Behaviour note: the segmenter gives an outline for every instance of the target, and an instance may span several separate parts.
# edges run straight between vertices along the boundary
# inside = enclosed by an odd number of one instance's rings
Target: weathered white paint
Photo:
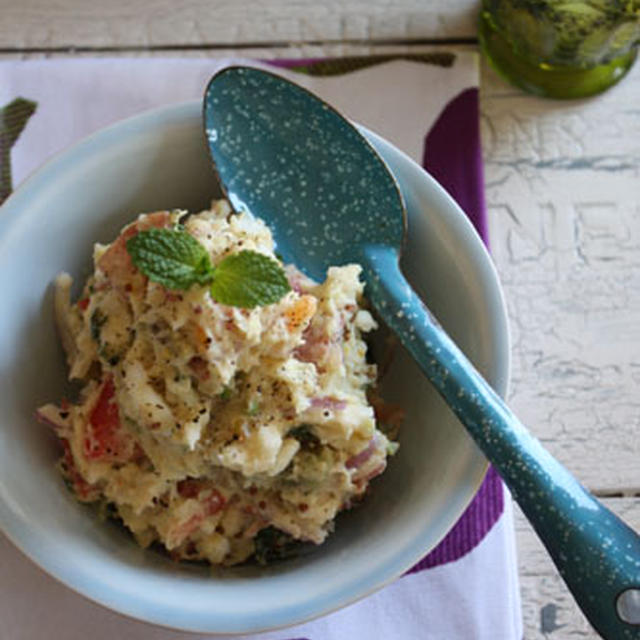
[[[513,343],[513,373],[509,403],[552,452],[592,490],[603,495],[640,496],[640,109],[640,67],[636,67],[621,84],[600,97],[572,102],[547,101],[522,94],[507,85],[484,63],[481,97],[486,187],[492,250],[507,296]],[[516,525],[525,635],[526,640],[599,639],[577,607],[543,547],[522,515],[517,511]],[[606,505],[640,531],[640,497],[605,498]]]
[[[525,640],[563,640],[567,639],[596,640],[600,637],[590,626],[573,600],[569,592],[548,556],[546,550],[517,508],[515,515],[519,560],[519,566],[525,635]],[[640,530],[640,500],[627,498],[604,499],[605,505],[637,530]]]
[[[597,98],[572,102],[548,101],[527,96],[508,88],[485,66],[482,97],[483,131],[488,205],[490,216],[492,251],[505,288],[513,334],[513,374],[510,401],[522,420],[536,432],[549,449],[593,490],[607,493],[640,491],[640,223],[640,69],[638,65],[620,86]]]
[[[316,0],[182,0],[178,3],[167,0],[112,0],[100,3],[83,0],[68,0],[53,2],[49,0],[0,0],[0,48],[117,47],[208,46],[320,41],[420,39],[474,37],[477,3],[473,0],[454,0],[431,2],[427,0],[327,0],[320,2]]]
[[[617,87],[602,96],[588,100],[565,102],[539,100],[509,87],[484,63],[481,106],[492,251],[506,291],[513,336],[513,376],[510,404],[550,450],[593,490],[607,495],[640,494],[640,164],[640,65]],[[186,0],[179,5],[166,1],[90,3],[79,0],[0,0],[0,49],[14,50],[4,56],[60,55],[57,49],[80,48],[65,55],[90,55],[81,49],[108,48],[110,55],[224,55],[241,53],[251,57],[314,57],[425,50],[411,43],[423,39],[457,39],[475,36],[476,0],[379,0],[350,2],[299,0]],[[543,548],[519,512],[516,521],[526,640],[597,639],[570,597]],[[604,500],[608,506],[640,530],[640,498],[616,497]],[[401,41],[394,46],[375,44],[379,41]]]

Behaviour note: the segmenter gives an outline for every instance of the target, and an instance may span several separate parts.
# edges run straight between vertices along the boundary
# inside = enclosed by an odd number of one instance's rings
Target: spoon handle
[[[640,639],[640,537],[589,493],[526,429],[433,318],[401,273],[396,252],[388,247],[366,246],[362,262],[367,283],[367,295],[384,320],[396,334],[499,473],[547,549],[578,604],[595,629],[607,640]]]

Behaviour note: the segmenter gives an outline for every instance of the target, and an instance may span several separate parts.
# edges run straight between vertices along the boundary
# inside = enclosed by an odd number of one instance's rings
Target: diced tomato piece
[[[179,524],[168,533],[167,538],[167,545],[172,548],[181,544],[192,534],[198,529],[206,517],[213,515],[220,511],[226,503],[226,498],[214,488],[209,495],[201,501],[199,511],[193,514],[187,519]],[[177,486],[180,495],[186,498],[197,498],[200,492],[205,488],[205,484],[201,481],[196,479],[188,478],[179,482]]]
[[[88,308],[89,304],[89,298],[82,298],[84,299],[80,299],[77,303],[78,308],[82,311],[84,311]]]
[[[214,488],[211,493],[204,501],[205,511],[208,516],[214,515],[224,508],[226,501],[225,497],[219,492]]]
[[[115,388],[113,379],[110,375],[103,383],[98,399],[91,412],[86,427],[86,434],[84,444],[84,454],[90,460],[117,461],[126,461],[132,457],[136,444],[128,433],[123,430],[120,420],[118,407],[115,401]]]
[[[210,377],[210,373],[208,365],[205,359],[199,356],[194,356],[189,360],[188,365],[191,370],[198,379],[202,381],[207,381]]]
[[[202,501],[206,516],[213,515],[222,509],[226,503],[225,497],[216,489],[208,489],[204,481],[194,478],[187,478],[177,483],[177,490],[180,496],[186,498],[198,498],[201,492],[206,490],[208,494]]]
[[[197,479],[193,478],[187,478],[182,480],[177,483],[177,490],[179,495],[185,498],[196,498],[200,492],[204,487],[203,482]]]

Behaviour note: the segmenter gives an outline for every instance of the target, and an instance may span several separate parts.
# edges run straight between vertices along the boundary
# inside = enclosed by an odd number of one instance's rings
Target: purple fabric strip
[[[479,119],[478,89],[474,87],[465,90],[448,103],[425,138],[423,158],[423,166],[453,197],[467,215],[486,244],[488,240],[486,218],[482,153],[480,140]]]
[[[484,191],[484,181],[479,122],[478,88],[470,88],[465,90],[448,103],[425,138],[423,158],[423,166],[454,198],[469,218],[486,244],[488,240]],[[407,572],[416,572],[456,560],[472,550],[484,537],[502,514],[504,507],[504,498],[502,482],[495,470],[490,468],[476,496],[453,528],[436,548]]]
[[[478,89],[474,87],[465,90],[448,103],[424,139],[423,166],[455,199],[474,225],[484,242],[488,242],[484,193],[484,180],[479,125]],[[499,518],[504,509],[502,481],[494,469],[490,468],[477,494],[453,528],[436,548],[406,573],[413,573],[457,560],[477,546]],[[286,60],[268,61],[275,66],[287,68],[312,64],[316,59],[302,60]]]
[[[491,466],[478,492],[461,517],[437,547],[410,569],[406,573],[414,573],[457,560],[477,546],[493,526],[504,510],[502,482],[496,471]]]

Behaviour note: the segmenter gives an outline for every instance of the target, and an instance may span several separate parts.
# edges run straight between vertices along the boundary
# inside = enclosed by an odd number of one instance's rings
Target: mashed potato
[[[204,285],[173,291],[148,279],[133,264],[127,250],[127,239],[148,228],[174,228],[184,211],[143,214],[107,246],[95,245],[95,269],[76,304],[70,301],[71,277],[63,273],[56,281],[56,315],[72,378],[83,384],[78,402],[40,407],[38,416],[55,427],[65,450],[59,466],[73,492],[82,502],[101,502],[130,529],[143,547],[159,541],[174,557],[230,565],[250,558],[268,559],[272,550],[294,539],[321,544],[331,530],[335,515],[362,497],[370,480],[385,469],[387,457],[396,447],[379,428],[367,392],[375,384],[376,367],[367,363],[362,334],[376,327],[371,315],[358,304],[363,290],[358,265],[330,268],[324,283],[317,285],[292,266],[285,270],[292,289],[276,303],[247,309],[217,303]],[[214,266],[230,254],[246,249],[274,257],[273,239],[265,224],[244,214],[232,215],[227,201],[217,201],[210,210],[186,218],[184,229],[205,247]]]

